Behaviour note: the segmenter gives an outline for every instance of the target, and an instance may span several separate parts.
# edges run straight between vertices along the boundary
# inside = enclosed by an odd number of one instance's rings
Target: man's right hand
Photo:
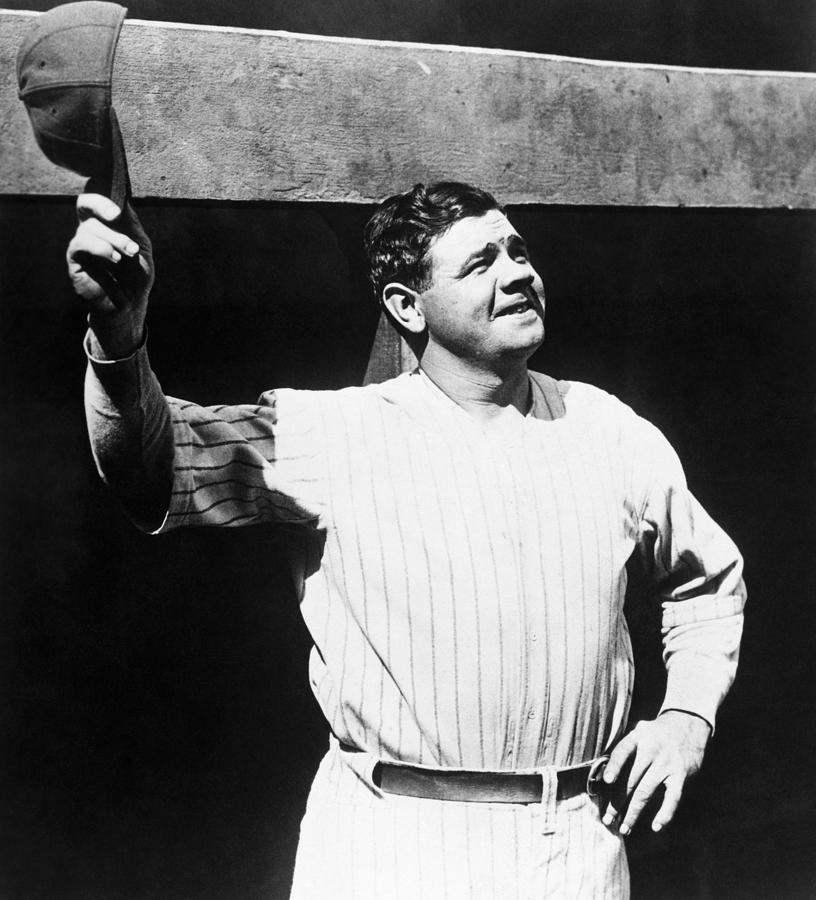
[[[68,272],[76,292],[87,304],[92,335],[92,353],[109,359],[122,358],[134,352],[142,341],[149,294],[154,280],[154,270],[151,243],[130,205],[122,212],[110,199],[98,194],[82,194],[77,200],[78,227],[67,249]]]

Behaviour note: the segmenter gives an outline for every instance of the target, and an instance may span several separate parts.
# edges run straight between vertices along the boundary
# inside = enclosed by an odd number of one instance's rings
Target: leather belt
[[[403,765],[377,763],[372,774],[374,784],[385,792],[419,798],[456,801],[529,804],[541,802],[543,791],[542,776],[537,774],[450,770],[432,770]],[[600,779],[608,757],[603,757],[590,763],[557,770],[557,800],[565,800],[585,792],[594,797],[602,794],[604,784]]]

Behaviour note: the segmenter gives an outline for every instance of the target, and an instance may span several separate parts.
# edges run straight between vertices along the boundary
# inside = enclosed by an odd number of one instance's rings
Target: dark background
[[[325,727],[307,686],[307,636],[282,573],[275,535],[266,528],[185,532],[157,539],[137,534],[96,480],[85,434],[81,399],[83,312],[67,286],[61,259],[74,225],[71,199],[3,198],[0,202],[0,783],[0,896],[1,900],[273,899],[287,896],[298,826],[311,776],[326,745]],[[813,642],[814,568],[814,314],[816,213],[530,207],[510,210],[513,221],[531,243],[548,295],[548,338],[534,365],[557,376],[589,381],[616,393],[663,429],[682,456],[693,490],[744,550],[750,598],[739,678],[723,709],[703,772],[691,786],[674,826],[657,837],[641,827],[629,841],[635,898],[802,898],[816,896],[816,805]],[[151,203],[138,206],[155,245],[159,273],[150,320],[152,360],[167,392],[204,403],[250,401],[269,386],[338,386],[361,381],[378,314],[366,291],[359,237],[369,207]],[[609,59],[703,66],[816,71],[816,7],[811,1],[667,0],[522,0],[510,6],[480,0],[241,2],[132,1],[130,17],[290,30],[323,34],[489,46]],[[652,715],[662,690],[656,612],[635,579],[628,606],[638,657],[636,714]],[[43,10],[53,4],[28,1],[5,6]]]

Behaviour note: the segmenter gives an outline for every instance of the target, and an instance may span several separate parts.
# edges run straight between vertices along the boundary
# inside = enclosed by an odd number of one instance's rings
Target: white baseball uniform
[[[664,707],[692,711],[712,723],[735,673],[744,598],[740,554],[688,491],[678,459],[660,432],[613,397],[594,387],[531,373],[532,409],[501,430],[478,423],[418,371],[379,385],[324,392],[280,390],[264,394],[257,405],[205,408],[169,398],[169,411],[142,349],[126,361],[90,364],[87,386],[89,426],[101,474],[111,470],[107,438],[118,419],[142,422],[144,456],[149,458],[156,433],[171,425],[176,439],[172,502],[161,530],[184,525],[240,525],[272,520],[291,530],[291,566],[301,593],[301,610],[313,640],[309,678],[333,736],[310,797],[301,835],[293,896],[371,898],[625,897],[629,889],[623,842],[600,823],[597,807],[586,795],[555,803],[554,770],[597,758],[626,726],[633,673],[630,641],[622,611],[628,558],[639,550],[653,576],[661,603],[668,684]],[[461,803],[384,795],[370,777],[377,760],[444,768],[540,772],[545,793],[540,805]],[[139,384],[137,392],[119,390],[119,382]]]

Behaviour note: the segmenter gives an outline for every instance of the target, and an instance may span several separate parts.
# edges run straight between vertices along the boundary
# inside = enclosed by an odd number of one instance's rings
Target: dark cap
[[[90,178],[86,189],[109,196],[121,209],[129,196],[130,188],[124,145],[115,112],[111,104],[113,62],[117,43],[126,9],[116,4],[92,0],[57,6],[38,17],[32,30],[21,45],[17,59],[19,97],[25,103],[39,147],[52,162]]]

